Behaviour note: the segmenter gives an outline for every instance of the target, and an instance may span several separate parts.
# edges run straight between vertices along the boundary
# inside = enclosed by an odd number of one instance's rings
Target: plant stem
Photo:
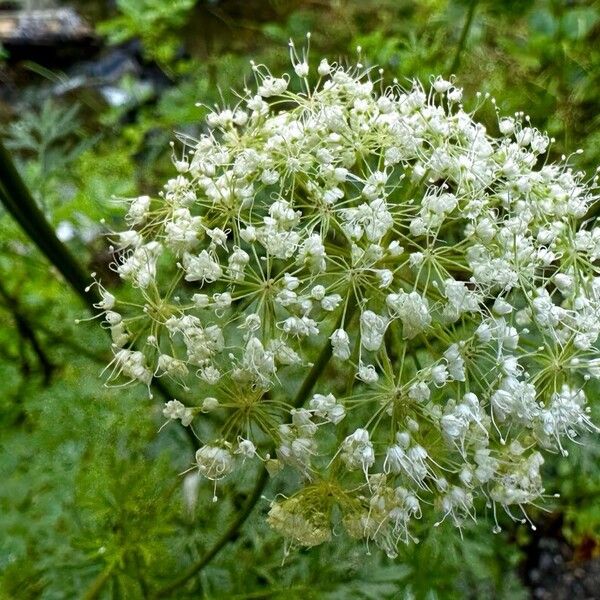
[[[242,510],[231,523],[224,533],[202,558],[193,564],[182,574],[174,580],[151,595],[153,599],[163,598],[186,583],[204,569],[220,552],[225,546],[236,539],[241,528],[252,512],[258,501],[262,496],[263,491],[268,481],[268,472],[263,465],[259,477]]]
[[[101,301],[101,297],[94,286],[86,291],[90,282],[89,277],[67,247],[59,240],[50,224],[38,206],[28,188],[18,172],[10,155],[0,139],[0,201],[31,240],[48,260],[60,273],[72,289],[94,313],[100,312],[94,305]],[[151,385],[165,400],[173,397],[161,379],[154,378]],[[183,428],[194,449],[198,447],[198,442],[191,428]]]
[[[467,38],[473,22],[474,17],[479,0],[471,0],[463,26],[453,60],[450,67],[450,74],[455,74],[460,65],[462,53],[465,47]]]
[[[151,598],[162,598],[169,594],[186,583],[192,578],[201,572],[220,552],[224,547],[237,538],[242,527],[253,511],[255,506],[261,497],[269,479],[267,470],[263,464],[259,477],[242,510],[232,522],[224,533],[202,558],[193,564],[180,576],[154,593]],[[301,384],[292,403],[295,408],[299,408],[305,403],[319,378],[325,369],[332,355],[331,344],[327,338],[319,355]],[[346,318],[350,319],[355,308],[355,304],[350,302],[346,311]],[[335,327],[336,330],[341,324],[343,315],[341,315]],[[274,454],[276,448],[272,448],[270,454]]]
[[[65,245],[59,240],[19,174],[11,158],[9,153],[0,140],[0,199],[9,212],[26,233],[31,240],[57,269],[71,287],[93,311],[98,312],[92,305],[102,300],[95,289],[85,292],[86,288],[89,284],[89,278]]]
[[[4,302],[7,309],[11,314],[19,332],[23,340],[28,341],[38,359],[43,372],[43,380],[45,385],[49,384],[55,367],[52,362],[46,354],[39,340],[35,330],[22,311],[16,299],[8,292],[0,280],[0,297]]]
[[[99,573],[83,596],[83,600],[96,600],[99,596],[102,590],[108,581],[115,567],[115,563],[113,563],[108,565],[104,570]]]

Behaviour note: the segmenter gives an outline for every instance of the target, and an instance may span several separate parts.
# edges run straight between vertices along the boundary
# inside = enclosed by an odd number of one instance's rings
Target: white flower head
[[[466,519],[476,519],[477,497],[507,511],[540,501],[544,490],[540,470],[545,450],[567,454],[570,443],[598,431],[590,416],[588,379],[600,377],[600,276],[600,227],[583,219],[598,198],[597,180],[588,181],[564,159],[552,163],[551,140],[521,113],[499,118],[496,132],[480,123],[453,77],[432,76],[428,83],[379,85],[384,74],[361,65],[347,67],[323,59],[314,65],[307,49],[299,53],[292,43],[289,73],[271,73],[265,65],[252,64],[255,85],[246,85],[233,106],[214,107],[195,141],[185,138],[183,152],[174,159],[174,173],[157,195],[131,199],[121,232],[110,233],[112,268],[128,289],[100,290],[95,304],[112,339],[113,358],[107,368],[109,384],[151,386],[155,378],[166,378],[183,393],[162,408],[168,423],[193,426],[203,444],[196,454],[197,473],[214,482],[263,460],[270,476],[296,471],[283,479],[292,496],[272,502],[268,522],[291,542],[312,547],[332,537],[331,514],[336,515],[351,536],[377,545],[393,557],[399,543],[413,542],[412,523],[426,514],[460,528]]]

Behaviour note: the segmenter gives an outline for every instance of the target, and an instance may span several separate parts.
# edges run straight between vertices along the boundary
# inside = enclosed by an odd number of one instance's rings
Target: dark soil
[[[600,600],[600,558],[598,544],[591,539],[583,540],[576,548],[569,544],[561,534],[562,524],[560,517],[555,517],[547,522],[532,540],[527,550],[527,558],[523,567],[523,575],[525,583],[531,592],[531,598],[537,600]]]

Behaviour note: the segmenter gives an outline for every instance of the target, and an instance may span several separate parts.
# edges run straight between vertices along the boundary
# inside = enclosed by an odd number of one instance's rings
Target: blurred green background
[[[0,127],[3,138],[42,211],[88,273],[97,272],[108,285],[118,285],[107,266],[111,259],[104,233],[119,226],[123,208],[110,197],[155,193],[172,172],[169,143],[175,133],[200,134],[206,109],[195,105],[227,101],[250,74],[249,59],[267,64],[275,73],[288,67],[287,42],[291,36],[299,46],[311,31],[311,59],[353,57],[361,45],[363,62],[381,65],[391,80],[454,74],[473,107],[477,91],[491,94],[504,114],[525,110],[534,125],[555,137],[554,156],[586,150],[572,161],[591,176],[600,162],[600,2],[577,0],[85,0],[69,2],[0,0]],[[100,373],[109,360],[109,343],[96,322],[74,323],[89,315],[86,308],[0,205],[0,599],[145,598],[177,578],[206,551],[238,511],[253,481],[227,481],[214,505],[210,486],[179,474],[189,466],[193,454],[188,438],[173,426],[161,431],[160,398],[149,400],[143,389],[105,389]],[[570,450],[570,458],[551,457],[546,464],[547,506],[532,513],[537,532],[506,519],[503,534],[493,535],[486,515],[459,534],[450,527],[423,527],[420,544],[406,547],[395,562],[339,536],[328,546],[295,552],[284,559],[282,542],[262,522],[269,501],[264,500],[236,538],[207,567],[163,597],[182,598],[600,598],[600,443],[592,437]],[[496,118],[491,108],[481,109],[479,118],[492,124]],[[600,397],[592,408],[600,422]]]

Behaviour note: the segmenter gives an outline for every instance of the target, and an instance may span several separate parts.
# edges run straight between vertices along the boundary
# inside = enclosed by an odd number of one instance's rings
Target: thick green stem
[[[479,0],[471,0],[457,46],[454,57],[449,70],[450,74],[455,74],[460,65],[462,54],[464,50],[469,32],[471,28],[476,10]]]
[[[93,287],[86,291],[90,283],[90,278],[66,246],[59,240],[50,224],[38,206],[16,168],[9,153],[0,140],[0,201],[32,241],[49,261],[60,273],[72,289],[95,314],[99,310],[93,306],[102,300],[97,290]],[[160,379],[154,378],[151,385],[165,400],[173,397]],[[198,448],[198,442],[193,432],[189,428],[185,428],[186,435],[194,448]]]
[[[38,206],[17,170],[7,150],[0,140],[0,199],[9,212],[26,233],[31,240],[57,269],[72,288],[83,300],[88,305],[94,310],[93,304],[101,300],[95,288],[86,293],[86,288],[89,284],[89,277],[66,247],[57,237],[51,226]]]
[[[184,573],[168,584],[154,593],[151,598],[163,598],[186,583],[204,569],[220,552],[226,546],[237,538],[241,529],[261,497],[269,479],[267,469],[263,465],[259,477],[243,508],[216,543],[209,549],[205,555],[187,569]],[[319,355],[301,384],[292,403],[295,408],[299,408],[305,403],[319,378],[324,371],[332,355],[332,346],[327,338]],[[344,315],[347,319],[351,318],[356,306],[351,300]],[[342,320],[342,315],[334,328],[340,327]],[[270,455],[275,454],[275,448],[271,448]]]

